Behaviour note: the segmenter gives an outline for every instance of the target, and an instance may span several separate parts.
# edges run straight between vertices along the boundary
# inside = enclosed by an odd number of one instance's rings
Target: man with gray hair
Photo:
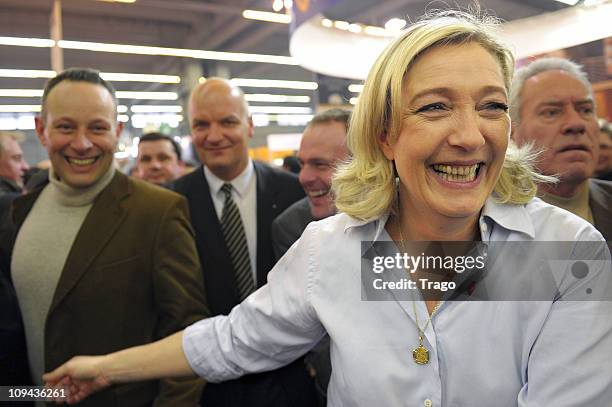
[[[592,88],[585,72],[574,62],[559,58],[543,58],[535,61],[517,71],[510,92],[510,109],[512,121],[512,137],[517,144],[523,145],[531,142],[539,153],[537,163],[539,171],[547,175],[553,175],[559,178],[558,184],[540,184],[540,195],[543,200],[574,213],[592,223],[609,241],[612,237],[612,219],[609,214],[612,207],[612,183],[591,179],[598,161],[599,147],[599,133]]]
[[[7,194],[18,196],[24,192],[24,183],[23,178],[29,167],[24,159],[22,150],[19,143],[22,139],[22,135],[14,132],[0,131],[0,195]]]

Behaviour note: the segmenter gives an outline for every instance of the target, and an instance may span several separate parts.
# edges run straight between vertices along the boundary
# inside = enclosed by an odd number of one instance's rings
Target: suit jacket
[[[309,223],[314,220],[312,215],[308,198],[306,197],[296,202],[288,208],[273,221],[272,228],[272,242],[276,260],[280,259],[284,254],[300,237]]]
[[[228,314],[239,301],[232,264],[210,193],[210,189],[204,174],[203,167],[199,168],[172,183],[170,187],[187,198],[191,214],[192,223],[195,231],[197,247],[201,262],[207,297],[213,315]],[[314,391],[312,380],[308,377],[302,359],[275,371],[245,376],[239,379],[218,384],[208,383],[203,391],[202,405],[208,407],[222,406],[227,407],[300,407],[312,406],[314,402]],[[305,195],[295,175],[273,168],[261,163],[254,162],[254,166],[257,183],[257,287],[265,285],[268,273],[275,263],[271,239],[271,225],[273,220],[290,205]]]
[[[593,215],[594,225],[602,234],[607,241],[612,241],[612,182],[595,179],[589,179],[589,205]]]
[[[93,355],[110,353],[124,348],[151,342],[169,335],[206,316],[208,312],[205,304],[200,268],[185,200],[176,194],[140,181],[133,180],[118,172],[110,183],[96,198],[77,235],[66,260],[46,319],[45,330],[45,367],[48,372],[75,355]],[[83,406],[194,406],[200,394],[202,382],[193,380],[154,381],[114,386],[84,401]],[[8,263],[1,268],[8,270],[13,246],[20,227],[40,194],[39,190],[15,200],[11,217],[13,222],[8,239],[2,239],[3,254],[8,254]]]

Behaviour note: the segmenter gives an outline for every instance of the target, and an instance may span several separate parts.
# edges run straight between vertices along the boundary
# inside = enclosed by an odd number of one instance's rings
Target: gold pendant
[[[420,365],[428,364],[429,362],[429,352],[426,348],[421,345],[418,346],[418,347],[413,350],[413,358],[415,362],[416,363]]]

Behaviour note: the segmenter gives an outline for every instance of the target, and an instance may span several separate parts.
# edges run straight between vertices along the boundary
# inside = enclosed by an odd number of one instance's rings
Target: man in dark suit
[[[224,79],[211,78],[193,90],[189,103],[189,117],[193,142],[203,166],[174,182],[171,188],[187,197],[196,238],[196,243],[201,262],[207,297],[213,315],[226,314],[252,291],[265,283],[267,274],[274,264],[270,230],[273,219],[292,203],[303,197],[304,193],[294,175],[250,160],[248,153],[248,142],[254,131],[247,104],[241,90]],[[306,373],[302,359],[277,371],[247,376],[240,379],[218,384],[206,384],[201,403],[205,406],[295,407],[312,405],[314,401],[312,382]]]
[[[547,202],[572,212],[593,224],[602,234],[607,241],[612,240],[612,224],[610,213],[612,206],[612,183],[608,181],[591,180],[598,162],[599,146],[599,129],[595,112],[595,102],[591,85],[586,74],[580,66],[569,60],[558,58],[541,58],[516,71],[510,92],[510,110],[512,121],[512,137],[519,145],[533,143],[540,152],[537,165],[540,172],[558,177],[560,182],[553,184],[543,184],[539,186],[539,195]]]
[[[128,347],[151,342],[177,331],[207,315],[197,254],[185,200],[177,194],[130,178],[116,171],[113,164],[114,152],[122,126],[116,119],[116,102],[112,86],[100,78],[96,71],[81,69],[66,70],[48,82],[43,95],[41,116],[36,119],[36,130],[40,141],[47,150],[52,164],[47,181],[41,188],[14,200],[9,221],[0,232],[0,258],[5,259],[2,269],[15,290],[24,324],[30,370],[35,384],[42,384],[42,374],[78,354],[102,354]],[[113,387],[84,402],[85,406],[193,406],[198,402],[203,382],[192,380],[151,381],[135,385]]]

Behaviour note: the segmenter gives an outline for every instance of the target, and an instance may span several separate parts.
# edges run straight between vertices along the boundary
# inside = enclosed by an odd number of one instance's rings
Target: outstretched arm
[[[181,331],[159,341],[144,345],[130,348],[103,356],[87,356],[75,357],[51,372],[44,375],[43,380],[51,387],[69,386],[68,404],[72,404],[80,401],[92,394],[113,384],[163,378],[191,376],[195,375],[183,354],[182,341],[183,332]]]

